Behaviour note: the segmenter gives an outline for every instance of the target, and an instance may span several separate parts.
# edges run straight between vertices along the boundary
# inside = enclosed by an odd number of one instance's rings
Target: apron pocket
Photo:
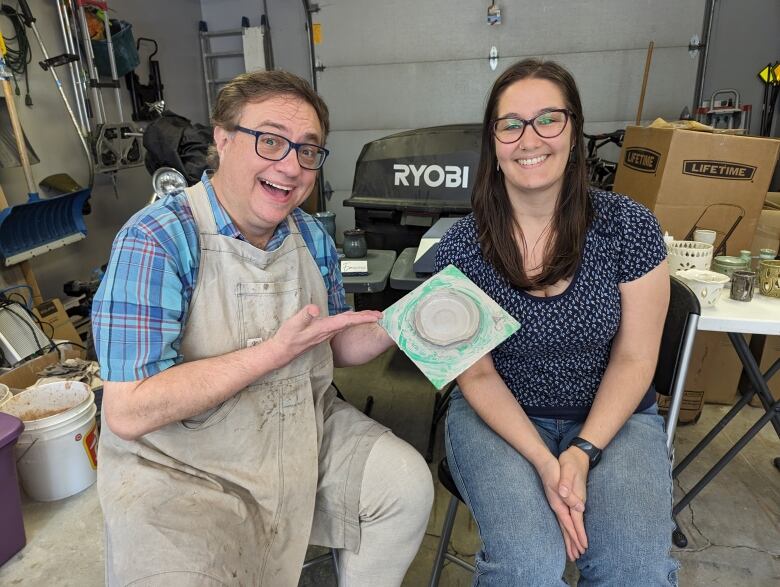
[[[213,408],[195,416],[181,421],[182,427],[189,430],[201,430],[207,428],[224,420],[236,405],[244,391],[240,391],[235,395],[224,402]]]
[[[238,303],[241,338],[241,348],[245,348],[249,343],[257,339],[267,340],[273,336],[283,322],[291,317],[309,303],[308,299],[304,300],[300,278],[286,281],[258,283],[239,283],[236,287],[236,294]]]

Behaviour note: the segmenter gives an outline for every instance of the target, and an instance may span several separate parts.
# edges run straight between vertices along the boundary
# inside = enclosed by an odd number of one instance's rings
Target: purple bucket
[[[17,441],[24,428],[22,421],[15,417],[0,411],[0,529],[0,566],[25,547],[26,541],[21,509],[21,503],[14,456],[14,448]]]

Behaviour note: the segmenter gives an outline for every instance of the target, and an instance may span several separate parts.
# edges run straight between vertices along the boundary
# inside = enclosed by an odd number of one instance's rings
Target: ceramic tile
[[[443,387],[520,328],[520,324],[454,266],[450,265],[385,310],[381,324],[403,352],[410,358],[438,390]]]

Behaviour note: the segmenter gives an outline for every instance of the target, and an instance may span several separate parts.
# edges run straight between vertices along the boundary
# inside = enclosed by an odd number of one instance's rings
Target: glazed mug
[[[314,217],[322,223],[326,231],[331,237],[335,242],[336,224],[335,220],[336,214],[331,211],[321,211],[315,213]]]
[[[346,258],[365,258],[367,255],[367,242],[364,230],[355,228],[344,231],[343,251]]]
[[[695,229],[693,240],[698,242],[702,242],[708,244],[714,244],[717,235],[716,231],[707,229]]]
[[[730,294],[731,299],[738,301],[747,302],[751,301],[753,297],[756,273],[748,270],[737,270],[732,273],[732,278]]]

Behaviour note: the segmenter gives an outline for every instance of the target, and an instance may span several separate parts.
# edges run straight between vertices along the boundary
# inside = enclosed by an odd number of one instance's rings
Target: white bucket
[[[25,427],[15,447],[15,456],[21,484],[28,496],[37,501],[53,501],[73,495],[92,485],[96,480],[96,461],[98,437],[96,429],[94,395],[86,384],[73,381],[59,381],[31,388],[16,395],[3,406],[3,410],[23,420]]]
[[[14,396],[6,384],[0,384],[0,411],[3,411],[2,406],[9,400]]]

